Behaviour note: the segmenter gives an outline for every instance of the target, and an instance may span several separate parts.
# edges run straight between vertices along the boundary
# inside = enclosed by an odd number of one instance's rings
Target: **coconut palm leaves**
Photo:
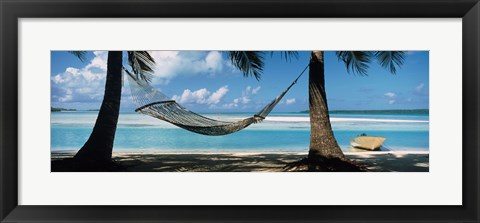
[[[337,51],[336,54],[339,60],[343,61],[346,67],[347,71],[347,72],[351,72],[362,75],[367,75],[367,73],[372,55],[372,53],[368,51]]]
[[[253,76],[258,80],[260,80],[263,71],[264,65],[264,58],[266,51],[228,51],[224,53],[226,53],[232,64],[234,66],[238,69],[243,73],[245,77]],[[280,57],[284,60],[289,61],[293,58],[298,59],[298,51],[279,51]],[[273,56],[277,51],[271,51],[269,56]]]
[[[67,51],[77,57],[79,59],[81,60],[79,61],[85,62],[86,58],[86,51]]]
[[[397,69],[404,63],[405,55],[404,57],[405,52],[401,51],[337,51],[336,54],[339,60],[343,61],[345,65],[348,72],[352,72],[354,74],[358,74],[364,76],[368,75],[369,65],[375,58],[379,64],[393,74],[395,74]]]
[[[381,66],[388,70],[393,74],[395,74],[397,69],[398,68],[402,65],[403,65],[405,58],[405,52],[401,51],[378,51],[374,53],[374,54],[377,59],[377,60]]]
[[[336,55],[339,60],[343,61],[349,73],[357,74],[363,76],[367,76],[370,64],[375,60],[384,68],[393,74],[395,74],[398,69],[404,63],[405,57],[405,52],[401,51],[337,51]],[[234,66],[244,73],[244,76],[252,76],[259,80],[263,71],[264,64],[263,60],[264,60],[265,51],[228,51],[227,55]],[[298,58],[298,52],[294,51],[279,51],[281,58],[289,61],[293,58]],[[276,51],[272,51],[269,55],[273,55]]]
[[[128,56],[128,62],[132,69],[134,76],[133,78],[136,80],[140,80],[144,81],[148,83],[152,80],[154,71],[155,61],[153,57],[146,51],[129,51],[127,52]]]
[[[259,80],[263,71],[264,63],[264,52],[260,51],[228,51],[227,54],[233,66],[234,66],[238,69],[243,72],[245,77],[252,76]]]
[[[290,62],[292,58],[297,59],[298,59],[298,51],[279,51],[281,52],[275,51],[271,51],[270,54],[272,56],[276,53],[278,52],[279,53],[281,58],[288,62]]]

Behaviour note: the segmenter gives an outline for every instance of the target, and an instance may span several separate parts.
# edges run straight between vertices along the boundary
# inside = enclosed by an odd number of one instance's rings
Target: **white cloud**
[[[205,96],[211,93],[205,89],[207,88],[203,88],[195,91],[192,91],[189,89],[184,90],[181,96],[174,95],[172,98],[174,100],[180,103],[197,103],[201,104],[205,103],[206,99]]]
[[[217,51],[213,51],[206,53],[202,51],[153,51],[149,53],[155,59],[156,65],[154,70],[155,80],[154,78],[155,83],[168,83],[170,80],[179,75],[186,75],[184,76],[203,74],[214,75],[223,71],[224,67],[227,63],[223,58],[221,53]]]
[[[388,104],[390,104],[390,105],[395,103],[398,95],[396,93],[392,92],[388,92],[383,95],[386,96],[389,100],[388,99]]]
[[[287,104],[285,105],[290,105],[295,103],[296,101],[296,99],[294,98],[290,98],[292,99],[287,99],[285,103]]]
[[[384,94],[386,97],[391,98],[395,98],[397,95],[395,93],[391,92],[388,92]]]
[[[95,56],[90,63],[90,64],[87,65],[85,69],[88,70],[92,68],[98,68],[104,71],[108,70],[107,69],[107,63],[108,55],[108,51],[95,51],[93,52]]]
[[[229,91],[228,86],[223,86],[213,93],[212,93],[205,88],[200,89],[195,91],[191,91],[190,89],[185,89],[182,94],[181,96],[175,95],[172,98],[172,99],[182,104],[194,103],[201,104],[208,104],[210,105],[219,103],[221,100],[227,93]]]
[[[247,86],[245,90],[241,93],[245,96],[246,95],[255,95],[260,91],[261,87],[259,86],[258,86],[254,88],[250,86]]]
[[[238,104],[234,103],[230,103],[226,104],[223,104],[222,107],[228,109],[230,109],[238,107]]]
[[[220,88],[211,95],[210,96],[207,101],[208,101],[208,104],[215,104],[219,103],[222,98],[227,94],[229,90],[227,85],[224,86]]]
[[[63,72],[51,75],[52,92],[51,97],[52,103],[61,103],[65,102],[74,103],[90,103],[97,104],[101,101],[103,97],[106,75],[108,55],[108,51],[95,51],[93,58],[88,61],[83,67],[68,67]],[[173,78],[178,75],[195,75],[200,74],[215,75],[224,71],[234,69],[228,66],[228,60],[224,60],[221,52],[215,51],[208,52],[200,51],[152,51],[151,54],[156,61],[154,84],[167,83]],[[228,87],[224,86],[211,93],[207,89],[198,91],[183,92],[182,96],[176,96],[185,101],[193,101],[208,104],[215,104],[219,103],[228,91]],[[124,84],[122,91],[123,96],[127,89]]]
[[[253,94],[251,95],[254,95],[258,93],[261,88],[260,86],[257,87],[252,89],[251,93]]]
[[[258,86],[254,88],[250,86],[247,86],[243,92],[242,90],[242,94],[240,97],[233,99],[231,103],[224,104],[222,107],[225,108],[235,108],[239,106],[240,104],[244,105],[243,108],[247,108],[249,103],[252,101],[251,96],[252,96],[258,93],[261,88],[262,87]]]
[[[237,98],[232,101],[236,104],[247,104],[252,100],[246,96],[242,96],[242,97]]]
[[[423,84],[425,83],[421,83],[415,87],[415,91],[418,93],[420,93],[423,89],[425,85]]]
[[[214,71],[221,70],[223,66],[222,61],[223,63],[222,54],[217,51],[213,51],[208,53],[205,59],[205,63],[203,66],[210,71]]]
[[[103,97],[107,65],[107,52],[102,52],[96,51],[94,53],[95,57],[85,66],[82,68],[67,67],[63,73],[59,73],[51,77],[52,87],[52,102],[77,102],[96,101],[100,101]]]
[[[67,89],[64,96],[63,97],[59,97],[58,100],[60,102],[68,102],[72,101],[73,97],[72,93],[74,93],[69,89]]]

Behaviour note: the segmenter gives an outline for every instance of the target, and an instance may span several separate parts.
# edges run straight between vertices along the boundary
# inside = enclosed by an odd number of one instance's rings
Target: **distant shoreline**
[[[66,112],[64,111],[68,112],[77,111],[76,109],[72,109],[60,108],[51,107],[51,112]]]
[[[328,112],[331,114],[429,114],[429,109],[404,109],[406,110],[399,109],[395,109],[393,110],[332,110]],[[310,111],[306,110],[304,111],[299,112],[301,113],[310,113],[308,112]]]

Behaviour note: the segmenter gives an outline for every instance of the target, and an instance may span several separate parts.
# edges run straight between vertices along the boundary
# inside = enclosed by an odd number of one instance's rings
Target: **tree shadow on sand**
[[[58,160],[51,160],[51,171],[54,172],[124,172],[128,170],[128,167],[117,162],[113,160],[111,161],[106,161],[102,162],[87,160],[81,160],[73,158],[66,158]]]
[[[312,159],[307,157],[298,161],[292,162],[287,164],[284,168],[287,171],[296,171],[319,172],[364,172],[369,171],[364,165],[349,159],[345,158],[333,158],[319,157]]]

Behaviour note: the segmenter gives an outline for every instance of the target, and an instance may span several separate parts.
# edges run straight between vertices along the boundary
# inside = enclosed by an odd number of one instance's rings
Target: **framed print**
[[[341,222],[389,221],[408,222],[478,222],[479,197],[478,108],[479,5],[477,1],[303,1],[263,1],[258,2],[212,1],[99,1],[1,1],[1,147],[1,193],[0,214],[2,222],[103,222],[235,222]]]

